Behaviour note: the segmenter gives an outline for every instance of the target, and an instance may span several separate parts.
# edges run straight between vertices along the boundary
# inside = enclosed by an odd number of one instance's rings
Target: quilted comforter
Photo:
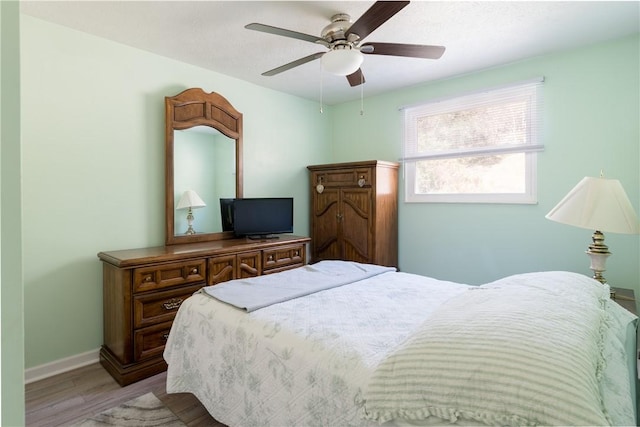
[[[462,410],[454,418],[447,414],[429,414],[423,417],[403,416],[402,411],[382,411],[386,416],[375,418],[376,405],[385,405],[384,394],[372,394],[381,368],[425,330],[440,308],[461,301],[478,292],[477,287],[404,273],[388,272],[367,279],[276,304],[249,313],[199,293],[186,300],[177,314],[164,354],[168,365],[167,392],[192,392],[218,421],[231,426],[351,426],[378,425],[378,421],[393,425],[419,422],[425,424],[458,422],[466,425],[496,422],[495,419],[465,418]],[[589,399],[596,402],[595,416],[587,419],[601,424],[626,425],[635,423],[623,331],[635,317],[599,295],[576,301],[577,306],[597,301],[594,316],[601,317],[600,327],[586,347],[590,358],[584,371],[570,374],[569,379],[588,383]],[[562,298],[562,281],[592,280],[572,273],[555,272],[524,275],[527,279],[556,290],[556,297]],[[551,424],[568,424],[570,419],[552,419]],[[514,279],[506,278],[499,286],[507,287]],[[597,288],[590,288],[589,295],[599,292]],[[518,424],[523,419],[513,418],[513,423]],[[543,404],[532,402],[539,410]],[[488,384],[496,379],[482,379]]]

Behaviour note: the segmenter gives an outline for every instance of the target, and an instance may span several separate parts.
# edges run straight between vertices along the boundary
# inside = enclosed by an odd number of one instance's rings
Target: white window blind
[[[535,152],[543,150],[543,146],[539,141],[542,100],[541,88],[544,78],[538,78],[529,81],[448,98],[430,101],[423,104],[404,108],[405,120],[405,137],[403,157],[406,172],[405,181],[407,201],[485,202],[536,203],[535,184]]]

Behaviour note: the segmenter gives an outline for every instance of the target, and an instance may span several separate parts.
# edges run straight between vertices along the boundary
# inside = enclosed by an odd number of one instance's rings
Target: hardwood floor
[[[91,416],[118,405],[148,392],[152,392],[188,426],[202,427],[207,426],[226,427],[210,416],[202,404],[191,394],[186,393],[174,394],[166,394],[166,372],[121,388],[116,381],[106,372],[98,362],[91,365],[45,379],[26,385],[25,391],[26,425],[35,427],[64,426]]]

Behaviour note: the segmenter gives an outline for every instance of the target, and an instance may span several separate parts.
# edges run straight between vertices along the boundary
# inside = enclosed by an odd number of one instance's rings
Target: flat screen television
[[[289,233],[293,233],[293,198],[243,198],[234,200],[233,207],[233,225],[235,235],[241,237],[245,236],[251,238],[261,239],[268,238],[277,238],[276,234]]]

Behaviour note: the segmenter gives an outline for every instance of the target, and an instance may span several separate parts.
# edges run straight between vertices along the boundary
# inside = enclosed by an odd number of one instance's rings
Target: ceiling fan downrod
[[[345,34],[352,24],[351,17],[347,14],[342,13],[331,16],[331,23],[324,28],[321,33],[321,37],[329,43],[332,44],[338,41],[347,41]]]

